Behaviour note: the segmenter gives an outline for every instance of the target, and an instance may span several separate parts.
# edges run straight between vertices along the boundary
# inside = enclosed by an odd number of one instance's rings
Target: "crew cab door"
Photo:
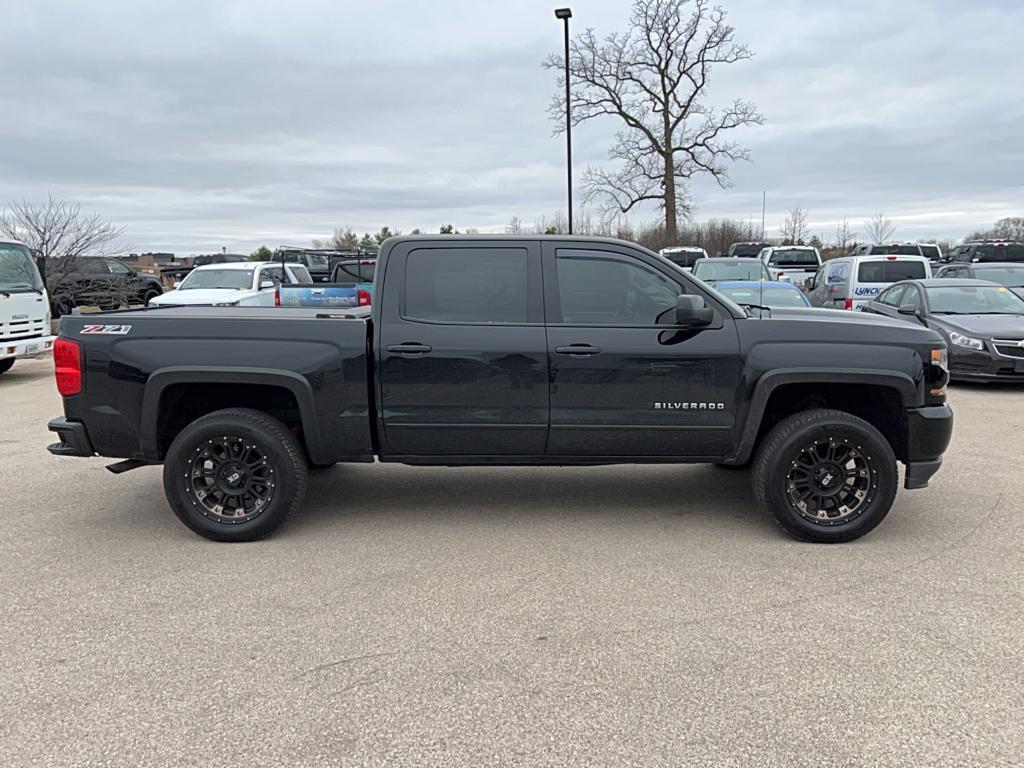
[[[386,275],[378,275],[377,330],[380,412],[383,427],[382,456],[542,456],[548,432],[548,377],[539,245],[535,242],[513,241],[504,242],[460,240],[452,242],[415,241],[396,245],[385,262]]]
[[[734,425],[740,361],[735,320],[727,309],[690,280],[643,253],[609,244],[545,242],[543,255],[550,383],[551,422],[547,454],[570,456],[637,456],[720,457],[729,453],[731,432]],[[699,331],[675,326],[676,298],[684,293],[701,295],[715,311],[715,322]]]

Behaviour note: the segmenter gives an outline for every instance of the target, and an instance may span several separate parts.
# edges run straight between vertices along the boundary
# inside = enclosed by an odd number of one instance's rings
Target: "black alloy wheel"
[[[753,489],[758,502],[770,511],[779,525],[799,540],[828,543],[851,541],[871,531],[886,517],[895,497],[899,475],[893,448],[875,426],[847,412],[819,408],[796,413],[775,424],[759,443],[752,466]]]
[[[284,423],[266,413],[250,409],[235,408],[216,411],[201,417],[181,430],[171,444],[165,457],[163,475],[165,494],[174,512],[184,524],[197,533],[212,540],[234,542],[251,541],[265,537],[287,520],[300,506],[306,490],[308,470],[303,449],[295,435]]]

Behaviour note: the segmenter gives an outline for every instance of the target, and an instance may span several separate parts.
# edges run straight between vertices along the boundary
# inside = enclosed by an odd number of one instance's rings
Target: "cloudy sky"
[[[123,225],[134,248],[185,253],[305,242],[346,224],[361,232],[380,228],[435,230],[443,224],[499,231],[513,214],[529,224],[564,207],[564,142],[552,135],[545,109],[555,86],[539,62],[562,44],[553,2],[271,0],[88,0],[0,0],[0,202],[66,197]],[[752,150],[752,162],[735,166],[730,190],[699,182],[692,190],[698,217],[760,218],[761,190],[767,190],[769,235],[795,203],[809,211],[811,230],[829,238],[838,218],[849,217],[854,229],[875,210],[896,220],[900,237],[958,236],[1007,215],[1024,215],[1023,2],[1013,1],[722,0],[738,35],[757,52],[752,61],[719,70],[712,84],[712,103],[743,97],[757,103],[767,122],[737,136]],[[591,26],[601,33],[624,28],[629,4],[623,0],[574,0],[574,29]],[[576,169],[603,162],[617,123],[607,117],[575,132]]]

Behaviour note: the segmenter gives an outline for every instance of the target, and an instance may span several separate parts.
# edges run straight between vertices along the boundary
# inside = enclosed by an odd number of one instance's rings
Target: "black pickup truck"
[[[61,439],[48,449],[56,455],[123,457],[113,471],[162,462],[165,493],[179,519],[202,536],[223,541],[254,540],[274,531],[303,501],[309,468],[341,462],[397,462],[420,465],[571,465],[708,462],[730,467],[751,467],[754,495],[787,531],[804,541],[848,541],[871,531],[888,513],[900,479],[896,461],[906,464],[905,488],[923,488],[938,469],[951,436],[952,412],[945,403],[946,347],[932,330],[884,318],[831,310],[767,310],[739,306],[651,251],[617,240],[577,237],[394,237],[384,243],[376,266],[373,308],[337,312],[265,307],[177,307],[63,318],[55,350],[56,376],[66,413],[48,425]]]

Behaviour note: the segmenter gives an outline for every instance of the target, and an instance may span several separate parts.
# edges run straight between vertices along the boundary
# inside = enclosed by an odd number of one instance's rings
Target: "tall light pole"
[[[570,7],[555,9],[555,17],[564,21],[564,48],[565,82],[566,134],[566,146],[568,213],[568,233],[573,234],[572,170],[571,116],[570,89],[569,44],[569,19],[573,16]]]

